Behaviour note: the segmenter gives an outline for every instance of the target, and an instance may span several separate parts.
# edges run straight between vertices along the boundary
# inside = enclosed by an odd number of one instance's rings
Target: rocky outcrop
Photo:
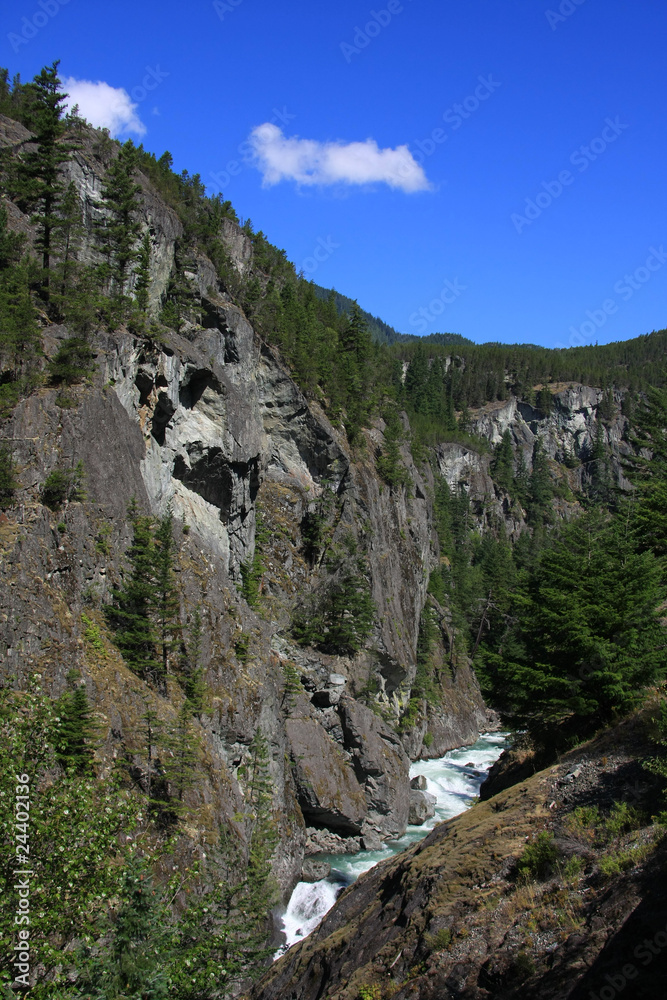
[[[414,789],[410,791],[409,808],[409,825],[423,825],[427,820],[432,818],[435,814],[436,797],[429,793],[421,790]]]
[[[368,808],[365,795],[355,776],[349,757],[327,734],[323,727],[313,718],[300,718],[287,720],[287,731],[294,768],[298,800],[306,822],[318,824],[342,833],[359,834],[366,819]]]
[[[507,400],[488,403],[482,408],[470,411],[470,431],[482,441],[496,447],[501,441],[504,433],[509,431],[515,455],[522,456],[527,470],[531,471],[534,445],[538,439],[550,461],[553,476],[561,485],[561,497],[556,503],[557,514],[566,519],[578,510],[574,494],[584,488],[594,472],[589,464],[598,430],[609,452],[611,476],[619,488],[626,489],[630,486],[623,473],[623,461],[632,450],[627,440],[628,421],[622,412],[622,392],[614,391],[611,402],[612,412],[602,417],[600,410],[604,395],[601,389],[575,384],[553,384],[548,387],[553,399],[548,413],[511,395]],[[435,450],[439,470],[452,490],[464,489],[471,499],[471,508],[481,531],[503,522],[508,539],[515,540],[526,528],[525,513],[517,502],[495,484],[490,472],[493,455],[486,447],[449,442],[438,445]]]
[[[390,837],[399,837],[404,833],[408,822],[409,802],[409,762],[398,735],[369,709],[351,698],[347,697],[341,700],[339,711],[345,743],[350,749],[357,778],[365,793],[368,803],[367,826],[379,834],[384,834]]]
[[[324,826],[340,835],[360,835],[368,844],[403,835],[408,822],[409,802],[409,761],[396,734],[371,711],[350,697],[336,692],[336,704],[326,712],[313,710],[302,698],[299,714],[288,719],[286,723],[298,800],[306,822],[318,826]],[[312,697],[317,705],[319,691]]]

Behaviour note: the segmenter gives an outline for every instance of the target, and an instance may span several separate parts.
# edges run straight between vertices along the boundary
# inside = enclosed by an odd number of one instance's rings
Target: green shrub
[[[96,369],[94,362],[95,354],[85,338],[69,338],[62,342],[55,356],[48,363],[48,368],[53,384],[70,386],[79,383],[89,377]]]
[[[633,807],[629,806],[627,802],[614,802],[610,815],[604,822],[604,832],[608,839],[613,839],[633,829],[637,829],[640,824],[640,816],[637,810]]]
[[[377,984],[370,985],[364,985],[359,988],[359,1000],[382,1000],[382,988]]]
[[[553,841],[553,834],[547,831],[542,831],[532,842],[527,845],[516,866],[517,875],[523,881],[543,880],[551,875],[559,858],[559,853]]]
[[[48,475],[42,485],[40,493],[42,503],[54,511],[58,510],[65,502],[82,502],[87,498],[84,486],[84,476],[83,465],[80,461],[74,469],[55,468]]]
[[[440,951],[449,947],[452,941],[452,933],[450,928],[441,928],[438,931],[431,935],[426,935],[426,942],[429,948],[433,951]]]
[[[240,637],[236,641],[234,647],[236,655],[240,662],[245,664],[249,658],[250,636],[245,633],[241,633]]]
[[[536,969],[534,961],[525,951],[520,951],[517,955],[512,964],[511,969],[512,978],[522,981],[527,979],[535,973]]]
[[[0,445],[0,510],[5,510],[12,506],[14,502],[17,485],[18,485],[15,472],[15,465],[11,449],[5,445]]]

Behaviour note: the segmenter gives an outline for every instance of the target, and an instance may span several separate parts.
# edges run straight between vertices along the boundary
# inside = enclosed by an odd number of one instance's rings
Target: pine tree
[[[143,679],[161,683],[163,676],[163,660],[156,654],[159,637],[152,615],[155,592],[154,579],[155,555],[152,531],[153,522],[151,517],[140,514],[135,498],[127,510],[133,533],[132,543],[127,554],[130,570],[123,587],[112,590],[113,604],[105,610],[116,632],[115,640],[129,667]]]
[[[102,272],[106,284],[118,297],[123,295],[131,264],[137,260],[136,244],[141,225],[136,216],[140,207],[137,196],[142,188],[133,180],[137,164],[137,151],[130,139],[120,149],[107,171],[102,191],[102,206],[105,210],[105,218],[97,228],[97,243],[105,261]]]
[[[544,551],[525,591],[517,597],[517,616],[521,624],[513,645],[514,657],[505,648],[498,667],[496,695],[512,715],[515,724],[528,727],[541,741],[555,741],[559,729],[565,724],[571,734],[581,735],[632,706],[644,686],[665,676],[664,629],[659,618],[661,592],[659,563],[651,552],[637,553],[623,516],[612,518],[596,509],[565,528],[559,542]]]
[[[149,298],[150,280],[151,240],[150,233],[147,229],[141,242],[137,257],[138,265],[136,271],[135,297],[139,309],[143,312],[147,310]]]
[[[121,907],[112,925],[109,943],[88,960],[76,985],[83,987],[83,994],[77,990],[77,996],[134,1000],[162,1000],[173,995],[168,983],[167,962],[171,952],[164,928],[168,917],[167,907],[154,885],[148,864],[144,860],[132,859],[126,869],[121,894]]]
[[[526,462],[523,449],[519,447],[514,480],[514,489],[516,497],[523,507],[528,503],[529,487],[530,476]]]
[[[536,439],[533,450],[532,471],[528,483],[528,494],[527,498],[528,520],[530,524],[548,523],[552,520],[551,503],[553,496],[553,484],[550,472],[548,460],[540,440]]]
[[[4,511],[13,506],[18,483],[16,475],[16,468],[11,447],[0,442],[0,510]]]
[[[260,954],[266,950],[266,918],[276,897],[276,884],[272,872],[271,859],[278,840],[276,828],[272,813],[272,783],[269,768],[270,759],[268,741],[258,726],[250,745],[250,758],[248,770],[247,799],[250,810],[249,818],[251,831],[247,871],[243,891],[243,908],[250,918],[244,934],[243,948],[249,955]]]
[[[71,386],[79,383],[89,378],[97,368],[94,362],[96,355],[85,337],[73,337],[62,341],[55,356],[48,363],[48,368],[53,384]]]
[[[184,793],[196,783],[196,770],[199,760],[191,718],[192,712],[192,707],[186,699],[180,710],[175,725],[171,730],[167,743],[170,758],[165,758],[165,772],[170,788],[178,802],[182,803]]]
[[[400,419],[394,408],[385,412],[384,446],[381,457],[377,461],[378,471],[387,484],[393,489],[409,485],[409,475],[402,458],[399,445],[402,437],[403,430]]]
[[[606,443],[603,425],[601,419],[596,422],[596,429],[590,461],[588,465],[589,480],[586,491],[589,498],[593,503],[609,504],[613,495],[613,488],[608,448]]]
[[[126,555],[131,568],[123,586],[112,591],[113,604],[105,610],[116,632],[116,642],[130,668],[143,678],[156,685],[161,692],[166,691],[166,681],[170,668],[173,649],[182,631],[179,618],[180,602],[174,575],[175,544],[173,536],[173,514],[170,507],[165,516],[156,525],[152,517],[140,514],[134,497],[128,509],[128,515],[133,531],[133,541]]]
[[[83,223],[81,202],[75,184],[70,182],[57,209],[57,217],[54,223],[52,239],[54,253],[58,261],[54,276],[51,298],[57,306],[60,316],[67,317],[69,300],[76,291],[77,280],[79,276],[78,259],[85,230]]]
[[[38,233],[36,244],[42,255],[43,281],[43,293],[48,302],[50,290],[50,274],[54,235],[60,223],[58,212],[64,191],[59,168],[69,158],[72,148],[61,141],[64,129],[62,124],[63,104],[67,95],[60,90],[61,82],[58,76],[58,60],[50,66],[44,67],[29,86],[29,127],[35,135],[36,149],[27,151],[17,164],[17,193],[22,206],[33,211]]]
[[[366,418],[369,408],[369,400],[364,384],[367,364],[372,352],[372,343],[370,334],[359,306],[355,302],[351,314],[345,320],[339,336],[339,341],[342,354],[341,360],[346,396],[346,408],[347,414],[346,429],[351,442],[356,444],[359,440],[360,429]]]
[[[635,433],[631,439],[635,452],[634,456],[625,463],[625,473],[634,485],[638,497],[633,523],[640,550],[654,550],[662,560],[667,554],[667,389],[649,388],[645,398],[637,406],[635,414]]]
[[[159,520],[157,529],[154,533],[153,554],[153,569],[154,590],[150,601],[161,652],[161,682],[166,684],[166,678],[169,672],[169,663],[171,651],[181,632],[179,616],[180,612],[180,602],[174,574],[175,546],[173,531],[173,512],[170,505],[166,515]]]
[[[300,694],[303,693],[303,688],[300,675],[294,664],[288,661],[283,661],[282,665],[284,685],[281,701],[281,707],[287,710],[288,715],[295,706]]]
[[[88,773],[92,768],[94,742],[97,732],[97,726],[93,720],[91,710],[84,687],[79,685],[62,696],[57,706],[60,721],[56,751],[56,759],[65,768],[71,768],[79,774]]]
[[[0,205],[0,416],[4,416],[18,400],[21,394],[30,388],[34,383],[36,375],[35,364],[39,349],[40,340],[35,311],[30,292],[33,270],[29,260],[24,257],[25,238],[8,230],[7,210]]]
[[[491,471],[494,479],[498,486],[510,494],[513,492],[514,480],[514,457],[511,432],[507,429],[503,434],[501,442],[496,447],[495,457],[491,467]]]

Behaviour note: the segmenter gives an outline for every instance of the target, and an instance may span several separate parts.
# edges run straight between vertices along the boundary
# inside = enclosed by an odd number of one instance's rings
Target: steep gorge
[[[182,259],[183,223],[146,177],[140,173],[140,224],[151,240],[149,316],[156,318],[173,281],[181,281],[184,318],[178,332],[165,326],[97,328],[90,338],[98,366],[89,380],[68,388],[67,397],[47,380],[15,406],[2,431],[20,475],[18,502],[0,517],[0,633],[3,645],[2,682],[10,689],[25,691],[36,682],[53,698],[62,695],[77,670],[104,733],[97,754],[101,769],[123,759],[135,773],[141,762],[139,732],[148,707],[166,725],[173,723],[184,701],[182,679],[174,668],[161,692],[127,668],[103,613],[124,578],[132,532],[126,513],[131,500],[157,518],[173,510],[182,642],[189,643],[197,614],[201,620],[200,662],[205,683],[204,706],[195,719],[198,764],[173,854],[182,867],[205,857],[223,830],[232,830],[247,848],[244,809],[251,795],[248,776],[252,739],[259,730],[268,740],[272,814],[280,838],[272,865],[284,899],[300,876],[305,855],[332,833],[359,848],[401,836],[409,819],[409,763],[472,742],[491,721],[468,655],[458,650],[451,610],[428,595],[429,576],[442,562],[433,510],[437,474],[470,498],[473,517],[481,535],[502,525],[511,540],[527,530],[525,510],[492,478],[492,450],[507,430],[530,471],[535,442],[539,439],[561,489],[555,515],[567,520],[576,510],[594,442],[602,429],[616,483],[625,486],[619,461],[629,448],[619,391],[613,396],[613,413],[601,424],[602,388],[552,384],[553,406],[548,414],[514,396],[469,412],[470,430],[477,438],[438,443],[430,462],[413,458],[408,417],[403,413],[400,458],[407,482],[391,486],[377,469],[387,442],[387,423],[376,413],[354,443],[319,394],[300,389],[280,351],[261,336],[230,290],[232,283],[199,248]],[[374,613],[363,638],[342,651],[324,638],[311,645],[296,642],[293,625],[299,614],[313,617],[347,581],[368,591]],[[113,151],[89,131],[63,170],[79,192],[83,224],[80,261],[96,261],[94,226],[103,216],[101,193]],[[270,283],[255,264],[252,240],[232,219],[223,219],[219,235],[233,276],[255,279],[264,294]],[[420,624],[427,601],[436,622],[437,699],[414,698]],[[74,470],[81,462],[87,496],[51,509],[43,503],[43,486],[54,469]],[[0,115],[0,143],[14,157],[31,144],[30,132]],[[74,331],[40,316],[45,360],[52,358]],[[10,228],[35,238],[30,217],[7,199]],[[399,872],[377,889],[389,900],[403,879],[403,860]],[[280,990],[299,989],[280,966]],[[353,615],[345,606],[339,616],[349,633]],[[415,855],[448,834],[433,834]],[[292,971],[302,959],[291,955],[284,960]],[[281,996],[271,984],[261,996]],[[246,586],[254,572],[257,594]],[[323,973],[317,989],[330,988]]]

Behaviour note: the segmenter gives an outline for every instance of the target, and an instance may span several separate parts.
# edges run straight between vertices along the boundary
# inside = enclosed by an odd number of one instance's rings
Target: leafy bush
[[[331,584],[307,607],[301,607],[294,616],[292,631],[297,641],[303,645],[314,645],[325,650],[343,654],[356,652],[362,648],[372,629],[376,610],[366,578],[348,571],[341,579]]]
[[[40,492],[42,503],[54,511],[58,510],[65,502],[83,502],[86,498],[86,492],[84,486],[84,474],[83,465],[80,461],[74,469],[57,468],[52,470],[45,479]]]
[[[5,510],[13,505],[17,486],[17,481],[15,471],[15,465],[10,448],[3,444],[0,448],[0,510]]]
[[[250,637],[247,633],[242,633],[236,641],[234,645],[235,653],[240,662],[245,664],[249,658]]]
[[[545,879],[551,875],[559,858],[559,853],[553,841],[553,834],[547,831],[541,831],[533,841],[527,845],[516,866],[517,875],[521,881],[533,881]]]
[[[85,338],[69,338],[62,342],[55,356],[47,363],[52,383],[56,385],[75,385],[85,380],[95,371],[96,367],[94,363],[95,354]]]
[[[438,931],[431,935],[426,935],[426,942],[429,948],[433,951],[440,951],[449,947],[452,941],[452,933],[450,928],[441,928]]]

